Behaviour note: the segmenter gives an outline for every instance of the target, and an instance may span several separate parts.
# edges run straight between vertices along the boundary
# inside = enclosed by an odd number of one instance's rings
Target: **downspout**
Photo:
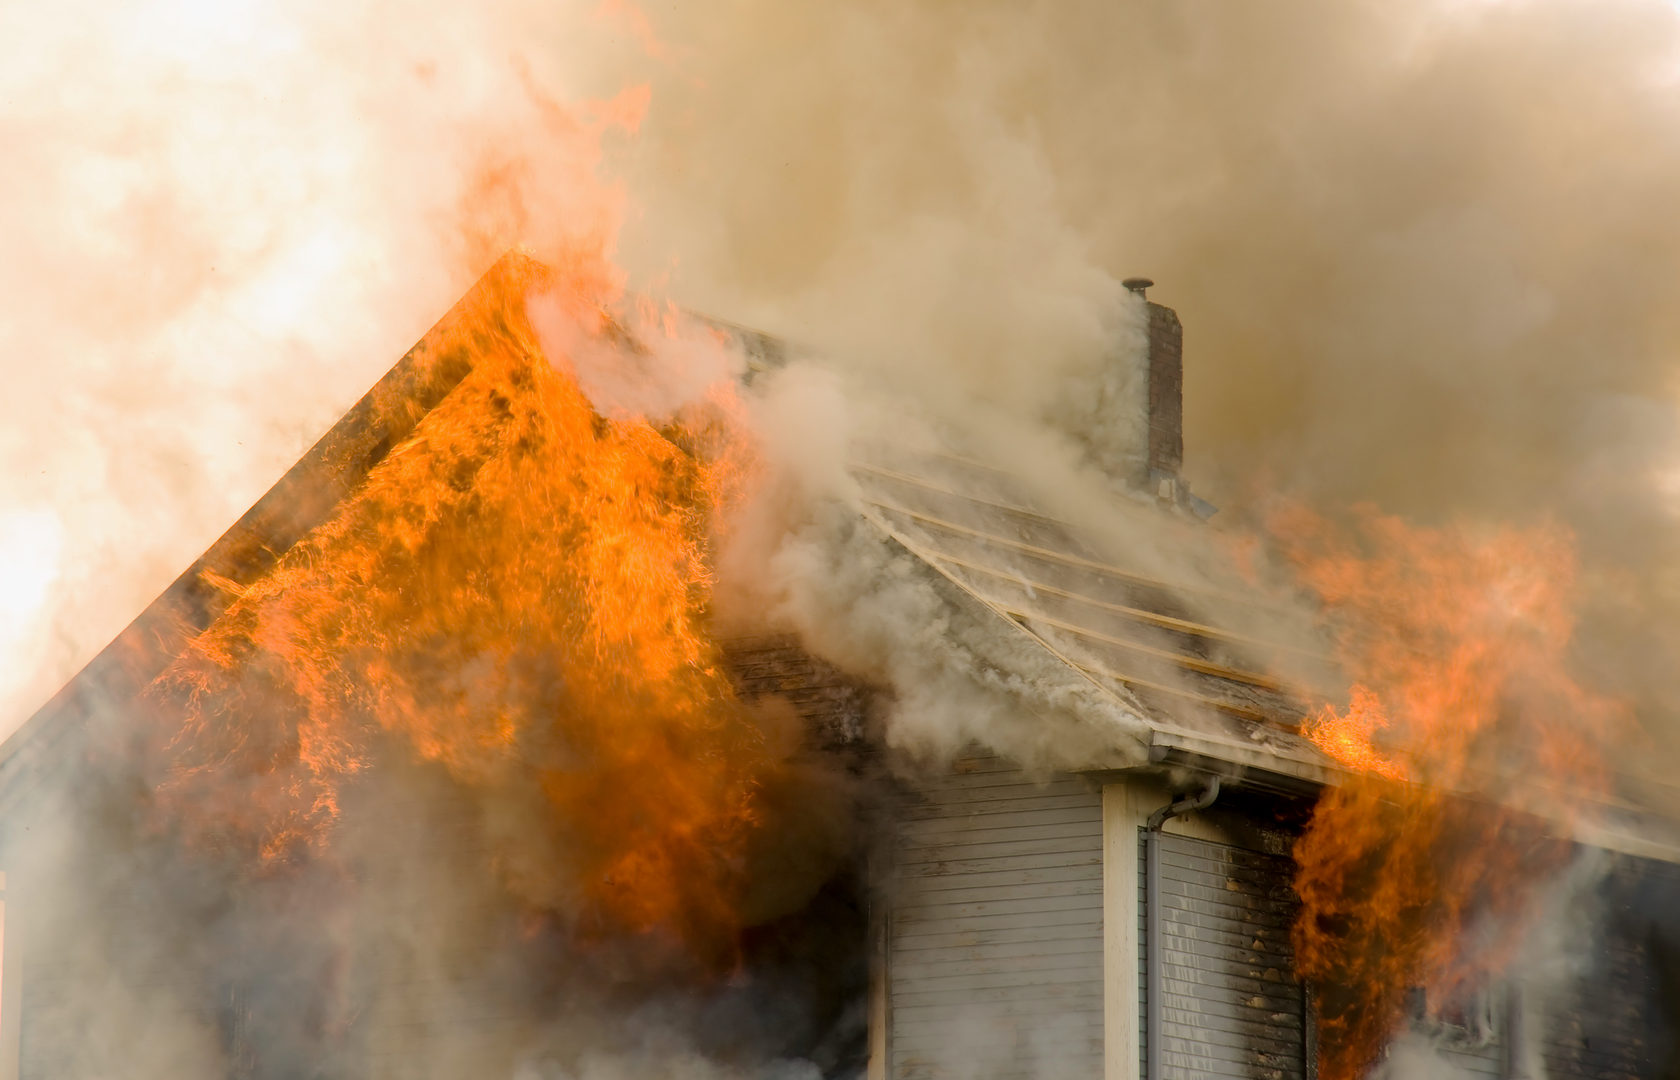
[[[1220,789],[1219,777],[1209,776],[1207,788],[1201,795],[1182,799],[1154,811],[1148,819],[1144,835],[1145,847],[1146,969],[1145,1080],[1162,1080],[1163,966],[1161,949],[1162,921],[1160,908],[1161,874],[1160,840],[1165,821],[1186,813],[1206,809],[1217,799]]]

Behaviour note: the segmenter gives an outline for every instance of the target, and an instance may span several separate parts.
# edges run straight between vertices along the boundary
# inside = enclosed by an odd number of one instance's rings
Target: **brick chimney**
[[[1127,278],[1123,286],[1147,301],[1148,336],[1145,398],[1148,410],[1148,433],[1144,480],[1146,487],[1166,499],[1177,502],[1183,497],[1180,475],[1183,462],[1183,442],[1182,427],[1183,393],[1182,326],[1174,310],[1147,300],[1145,290],[1154,283],[1146,278]]]

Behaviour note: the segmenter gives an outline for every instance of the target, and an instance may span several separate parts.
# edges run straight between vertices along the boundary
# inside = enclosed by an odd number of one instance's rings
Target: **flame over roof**
[[[898,447],[876,455],[866,447],[852,464],[868,521],[935,574],[948,601],[1035,643],[1052,669],[1139,718],[1148,733],[1148,748],[1125,766],[1179,765],[1235,772],[1250,784],[1301,794],[1335,782],[1340,770],[1301,731],[1312,687],[1278,678],[1274,670],[1333,672],[1328,656],[1295,644],[1312,636],[1293,624],[1285,634],[1253,629],[1301,619],[1238,582],[1230,588],[1168,580],[1118,564],[1086,543],[1074,526],[1032,505],[1006,471],[945,449],[910,452]],[[131,701],[226,610],[236,595],[271,571],[294,545],[331,518],[371,471],[474,369],[477,341],[509,320],[545,268],[523,253],[508,253],[238,521],[0,748],[0,816],[25,799],[36,769],[73,750],[109,705]],[[1636,853],[1680,860],[1680,844],[1629,804],[1610,804],[1590,822],[1573,823],[1584,840]],[[719,323],[762,362],[778,363],[781,351],[775,339]],[[1168,520],[1163,528],[1195,530],[1195,522]]]

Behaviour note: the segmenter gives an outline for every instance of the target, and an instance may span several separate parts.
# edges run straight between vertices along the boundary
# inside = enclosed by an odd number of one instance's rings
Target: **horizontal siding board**
[[[1214,1031],[1200,1031],[1193,1040],[1180,1037],[1164,1037],[1163,1048],[1169,1055],[1177,1053],[1240,1066],[1260,1058],[1283,1059],[1300,1053],[1300,1044],[1287,1045]]]
[[[1166,1046],[1164,1061],[1166,1075],[1174,1077],[1216,1077],[1246,1080],[1261,1075],[1258,1070],[1269,1065],[1280,1070],[1282,1076],[1298,1076],[1301,1072],[1300,1062],[1279,1062],[1255,1052],[1237,1053],[1219,1048],[1183,1044]]]
[[[1281,871],[1287,876],[1288,868],[1279,864],[1283,856],[1253,850],[1230,847],[1223,851],[1199,851],[1176,845],[1174,841],[1186,841],[1194,843],[1213,843],[1180,836],[1167,836],[1163,851],[1163,866],[1196,867],[1231,867],[1249,870],[1269,880],[1276,878]]]
[[[920,1057],[931,1057],[949,1049],[952,1031],[973,1020],[971,1009],[935,1015],[918,1016],[919,1020],[926,1021],[918,1027],[922,1034],[916,1037],[905,1034],[895,1039],[895,1050]],[[1070,1023],[1056,1024],[1058,1034],[1068,1038],[1093,1044],[1099,1051],[1103,1035],[1101,1023],[1076,1020]],[[1037,1017],[1018,1016],[1010,1018],[1016,1022],[1037,1020]]]
[[[908,1031],[895,1035],[894,1048],[916,1051],[935,1051],[948,1048],[949,1032],[953,1028],[973,1021],[977,1011],[972,1007],[932,1007],[920,1006],[905,1011],[917,1020],[914,1032]],[[1103,1034],[1100,1015],[1081,1013],[1071,1015],[1046,1008],[1037,1010],[1026,1009],[1008,1014],[1007,1022],[1018,1023],[1054,1022],[1057,1031],[1073,1039],[1093,1039],[1100,1044]],[[992,1016],[1002,1015],[994,1010],[982,1014]]]
[[[934,896],[946,893],[965,893],[971,890],[994,888],[1004,889],[1022,886],[1054,885],[1064,883],[1087,883],[1093,879],[1089,864],[1057,864],[1023,869],[981,870],[959,875],[947,874],[917,874],[917,890],[920,895]]]
[[[1100,966],[1094,969],[1086,966],[1069,966],[1011,970],[994,967],[983,967],[976,969],[950,968],[936,971],[920,971],[906,975],[906,985],[913,985],[921,989],[947,989],[967,986],[988,988],[1058,986],[1081,982],[1101,974]]]
[[[952,1044],[971,1046],[972,1030],[954,1026],[945,1037],[935,1042],[901,1048],[897,1054],[899,1075],[904,1078],[963,1075],[961,1068],[952,1068]],[[1091,1059],[1090,1063],[1068,1075],[1096,1080],[1099,1075],[1102,1050],[1102,1035],[1100,1031],[1086,1034],[1082,1032],[1070,1034],[1059,1028],[1056,1034],[1057,1043],[1072,1054]],[[1011,1062],[995,1065],[988,1063],[982,1075],[989,1080],[1019,1077],[1023,1080],[1043,1080],[1044,1074],[1029,1055],[1023,1055],[1020,1063]],[[975,1056],[971,1049],[967,1060],[972,1063]]]
[[[1164,867],[1178,881],[1218,891],[1242,895],[1250,901],[1267,906],[1291,907],[1295,901],[1293,891],[1285,881],[1263,879],[1246,871],[1232,873],[1219,869]]]
[[[1259,948],[1254,948],[1254,938],[1250,935],[1224,933],[1200,928],[1197,933],[1199,939],[1211,946],[1221,949],[1230,959],[1239,961],[1262,970],[1276,968],[1287,980],[1292,969],[1292,955],[1287,938],[1270,942],[1262,942]],[[1164,957],[1170,961],[1175,953],[1167,949]]]
[[[1163,983],[1161,1056],[1167,1075],[1239,1080],[1257,1076],[1293,1080],[1304,1076],[1304,997],[1292,971],[1290,933],[1296,909],[1287,858],[1169,834],[1155,846],[1161,861],[1162,956],[1158,957]],[[1140,957],[1139,987],[1146,987],[1148,957]],[[1147,917],[1140,888],[1140,922]],[[1140,844],[1140,870],[1144,870],[1145,845]]]
[[[1177,948],[1164,949],[1160,958],[1168,968],[1193,967],[1212,972],[1295,986],[1289,956],[1272,953],[1263,953],[1239,946],[1234,946],[1227,941],[1201,939],[1196,950]]]
[[[1229,987],[1242,994],[1273,996],[1278,993],[1298,992],[1299,987],[1286,968],[1261,967],[1213,952],[1200,956],[1184,953],[1166,952],[1163,958],[1168,977],[1189,984]]]
[[[1201,1027],[1186,1035],[1183,1029],[1167,1028],[1168,1034],[1163,1041],[1165,1045],[1193,1045],[1208,1038],[1235,1045],[1241,1045],[1264,1053],[1301,1055],[1305,1040],[1278,1038],[1276,1031],[1280,1024],[1255,1022],[1240,1024],[1226,1019],[1214,1021],[1220,1026]],[[1181,1031],[1176,1035],[1170,1033],[1175,1030]]]
[[[919,933],[984,929],[1001,929],[1012,926],[1026,929],[1028,925],[1043,927],[1064,927],[1072,925],[1098,925],[1102,919],[1100,910],[1092,910],[1091,899],[1100,899],[1100,893],[1087,896],[1037,898],[999,902],[995,904],[945,905],[918,906],[894,913],[895,923],[910,938]]]
[[[1198,875],[1177,878],[1178,882],[1191,895],[1209,902],[1221,903],[1259,912],[1288,916],[1293,914],[1295,903],[1293,894],[1286,891],[1274,896],[1259,894],[1244,881],[1222,876]]]
[[[898,870],[900,879],[1033,869],[1048,869],[1082,866],[1099,875],[1101,871],[1100,853],[1091,853],[1088,842],[1083,839],[1076,843],[1049,845],[1028,845],[1023,852],[985,854],[977,857],[960,853],[948,856],[911,853],[900,859]]]
[[[1004,930],[1020,927],[1021,914],[1002,914],[943,919],[922,919],[915,923],[900,923],[907,937],[914,937],[916,929],[924,929],[928,932],[946,932],[957,933],[973,931]],[[1066,934],[1070,928],[1077,927],[1097,932],[1100,937],[1101,923],[1100,912],[1072,911],[1068,912],[1048,912],[1035,915],[1035,919],[1046,927],[1054,927]]]
[[[1071,971],[1088,975],[1100,971],[1100,957],[1094,961],[1083,958],[1074,953],[1063,953],[1059,955],[1019,957],[1003,960],[987,959],[968,959],[928,961],[912,961],[901,965],[900,971],[907,983],[958,975],[965,977],[986,977],[992,974],[1001,974],[1011,976],[1048,972],[1060,977]]]
[[[1174,1024],[1193,1025],[1199,1033],[1220,1033],[1229,1037],[1250,1040],[1263,1047],[1286,1049],[1292,1047],[1299,1050],[1303,1042],[1299,1032],[1293,1033],[1291,1037],[1284,1037],[1280,1035],[1277,1025],[1266,1016],[1252,1021],[1209,1013],[1187,1013],[1169,1010],[1166,1015]]]
[[[1054,953],[1007,957],[965,955],[953,957],[947,952],[924,950],[904,954],[898,973],[904,977],[905,985],[919,984],[923,979],[935,979],[958,973],[981,975],[992,973],[1031,975],[1038,972],[1051,972],[1059,976],[1073,971],[1093,975],[1101,972],[1101,957],[1082,957],[1079,953],[1065,950]],[[1062,947],[1072,943],[1055,943]]]
[[[981,954],[951,950],[916,950],[903,953],[899,973],[905,977],[907,983],[926,977],[937,977],[954,972],[967,971],[982,973],[989,971],[1023,972],[1038,971],[1078,971],[1093,973],[1100,971],[1101,957],[1085,957],[1072,949],[1073,942],[1010,943],[1019,951],[1034,950],[1031,955],[999,956],[988,952]],[[1046,953],[1040,948],[1048,943],[1056,950]]]
[[[970,1001],[948,1001],[942,1002],[896,1005],[893,1010],[893,1021],[907,1021],[906,1028],[902,1033],[895,1030],[893,1037],[895,1045],[901,1036],[912,1041],[929,1032],[934,1032],[954,1022],[971,1021],[977,1016],[997,1017],[1004,1014],[994,1008],[979,1008],[979,1003]],[[1086,1012],[1070,1013],[1065,1002],[1047,999],[1025,999],[1012,1002],[1007,1014],[1011,1020],[1025,1020],[1043,1017],[1076,1026],[1085,1022]],[[1100,1009],[1092,1013],[1100,1024]]]
[[[998,902],[993,904],[937,905],[909,908],[897,914],[898,924],[909,937],[924,929],[962,930],[987,927],[996,928],[1028,922],[1046,926],[1100,925],[1101,912],[1090,910],[1088,895],[1059,898],[1036,898]]]
[[[1274,1017],[1300,1013],[1300,998],[1262,998],[1258,1004],[1248,1004],[1252,999],[1237,1000],[1224,996],[1213,996],[1205,991],[1190,993],[1171,988],[1171,981],[1163,995],[1163,1015],[1176,1016],[1185,1028],[1190,1030],[1210,1016],[1243,1023],[1272,1023]],[[1287,1037],[1280,1033],[1279,1038]]]
[[[1042,891],[1018,887],[997,891],[1011,894],[988,897],[985,891],[967,894],[971,899],[958,898],[946,899],[951,893],[936,894],[938,898],[924,898],[923,902],[905,906],[900,912],[905,919],[933,918],[958,918],[976,915],[1005,914],[1033,915],[1052,912],[1073,911],[1089,912],[1094,895],[1100,900],[1100,882],[1095,888],[1081,887],[1080,883],[1058,883],[1041,887]]]
[[[1294,909],[1296,897],[1287,880],[1264,881],[1255,879],[1246,873],[1234,874],[1164,866],[1163,871],[1182,884],[1191,885],[1234,898],[1239,896],[1246,903],[1268,908]]]
[[[915,847],[907,846],[901,849],[900,865],[947,862],[951,860],[970,860],[1024,856],[1077,855],[1088,852],[1092,844],[1100,842],[1100,833],[1089,837],[1057,837],[1050,839],[1019,838],[1013,841],[981,844],[932,844]]]
[[[900,927],[894,929],[894,953],[901,951],[918,953],[946,948],[961,949],[987,948],[1004,943],[1012,945],[1039,942],[1083,942],[1089,946],[1089,924],[1074,924],[1024,927],[1010,923],[1001,928],[958,928],[942,927],[932,924],[923,924],[909,932]],[[1100,918],[1093,923],[1100,927]]]
[[[1035,993],[1025,993],[1018,987],[992,988],[968,987],[894,993],[891,998],[895,1019],[905,1020],[911,1015],[907,1010],[917,1006],[942,1006],[972,1010],[985,1005],[1008,1005],[1012,1014],[1036,1013],[1059,1016],[1072,1009],[1093,1009],[1100,1013],[1102,1001],[1100,991],[1064,986],[1041,989]]]
[[[1290,949],[1294,924],[1277,925],[1261,922],[1245,922],[1232,918],[1232,913],[1200,904],[1192,911],[1182,904],[1174,906],[1163,903],[1163,924],[1172,926],[1177,934],[1187,937],[1207,937],[1232,943],[1233,947],[1249,947],[1261,950]]]
[[[1165,1010],[1186,1017],[1215,1015],[1252,1022],[1265,1020],[1282,1015],[1299,1015],[1301,1008],[1300,992],[1256,993],[1241,987],[1233,987],[1219,978],[1204,974],[1194,980],[1185,980],[1169,976],[1165,984],[1163,999]]]
[[[1099,965],[1070,965],[1065,967],[1031,970],[995,970],[984,972],[965,972],[942,974],[920,974],[906,979],[906,985],[916,987],[915,993],[953,991],[968,989],[1003,991],[1013,989],[1029,989],[1033,996],[1043,995],[1060,998],[1070,992],[1067,988],[1102,972]],[[910,990],[895,994],[895,1000],[908,1000]]]
[[[1292,925],[1292,917],[1288,913],[1251,907],[1229,901],[1223,894],[1190,885],[1181,887],[1182,891],[1162,897],[1164,921],[1174,923],[1176,912],[1186,912],[1192,915],[1204,915],[1228,921],[1232,927],[1263,927],[1286,930]]]
[[[918,1066],[929,1070],[938,1069],[938,1075],[962,1075],[950,1067],[952,1044],[967,1045],[972,1042],[971,1031],[954,1025],[943,1037],[933,1042],[910,1045],[899,1048],[896,1055],[901,1076],[909,1077],[917,1074],[907,1071]],[[1076,1054],[1101,1060],[1103,1035],[1100,1030],[1088,1032],[1078,1031],[1070,1033],[1059,1027],[1055,1037]],[[1031,1062],[1031,1058],[1024,1055],[1022,1063],[998,1068],[988,1065],[983,1075],[989,1079],[1020,1076],[1026,1080],[1042,1080],[1044,1073]],[[1076,1076],[1083,1074],[1094,1080],[1099,1073],[1083,1073],[1082,1069]],[[923,1076],[937,1075],[930,1071],[918,1074]]]
[[[1101,892],[1101,880],[1081,868],[1046,868],[1046,872],[1031,880],[1012,880],[989,874],[971,875],[955,878],[936,876],[917,889],[916,901],[923,904],[964,904],[978,899],[997,900],[1011,900],[1045,897],[1089,896]]]
[[[984,1073],[986,1080],[1043,1080],[1043,1073],[1029,1064],[1008,1064],[1000,1065],[988,1063]],[[962,1074],[953,1070],[949,1065],[937,1065],[931,1062],[915,1062],[907,1061],[899,1074],[906,1080],[934,1080]],[[1089,1069],[1100,1066],[1100,1048],[1093,1056],[1097,1062],[1070,1075],[1076,1076],[1085,1075]]]
[[[1058,956],[1079,955],[1088,950],[1089,943],[1081,938],[1053,938],[1025,941],[1003,940],[968,946],[959,942],[943,943],[927,949],[906,944],[897,951],[899,969],[907,971],[919,964],[940,963],[944,964],[975,963],[1008,964],[1026,962],[1055,963]]]
[[[1184,913],[1168,920],[1164,925],[1171,925],[1178,934],[1188,937],[1196,937],[1224,944],[1233,949],[1246,948],[1266,954],[1292,956],[1291,927],[1270,927],[1253,924],[1235,924],[1229,919],[1210,913]]]
[[[1042,1076],[1045,1072],[1094,1078],[1102,1069],[1102,828],[1100,791],[1080,780],[1066,777],[1040,784],[997,758],[962,764],[973,771],[915,782],[896,821],[888,950],[889,1072],[893,1080],[940,1080],[975,1053],[975,1038],[986,1040],[986,1074],[1001,1078]]]
[[[962,827],[948,831],[904,830],[900,833],[900,841],[905,850],[912,851],[934,847],[984,848],[994,845],[1005,845],[1052,840],[1100,840],[1101,824],[1037,823],[1035,815],[1027,814],[1018,819],[998,818],[997,822],[1015,820],[1016,824],[998,824],[989,822],[983,826],[965,822],[957,823]]]
[[[905,926],[932,921],[959,920],[975,917],[1010,915],[1027,917],[1075,915],[1100,920],[1100,889],[1075,892],[1071,890],[1036,896],[1031,894],[987,900],[945,900],[925,897],[915,904],[907,904],[895,912],[895,919]]]
[[[1086,835],[1094,829],[1100,833],[1101,822],[1090,821],[1091,801],[1088,797],[1072,805],[1045,805],[1046,800],[1022,800],[1017,810],[1010,813],[968,813],[931,816],[902,821],[899,828],[899,836],[912,839],[945,834],[979,835],[988,829],[1008,829],[1029,826],[1054,829],[1059,828],[1069,835]]]
[[[1302,1069],[1302,1048],[1299,1044],[1289,1045],[1274,1045],[1242,1036],[1210,1031],[1199,1033],[1195,1040],[1163,1038],[1163,1048],[1169,1057],[1176,1054],[1199,1057],[1206,1061],[1219,1062],[1228,1068],[1235,1068],[1235,1076],[1247,1078],[1243,1066],[1260,1063],[1285,1066],[1298,1075]]]

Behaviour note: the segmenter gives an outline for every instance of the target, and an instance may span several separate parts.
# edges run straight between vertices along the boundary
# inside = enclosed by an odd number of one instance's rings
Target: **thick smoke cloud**
[[[1680,598],[1672,570],[1680,441],[1674,374],[1680,322],[1669,296],[1680,272],[1680,230],[1670,204],[1680,185],[1680,14],[1661,0],[1436,0],[1424,3],[859,4],[660,9],[653,22],[671,57],[627,166],[645,210],[631,222],[625,253],[695,304],[781,331],[918,394],[930,411],[972,416],[977,401],[1021,420],[1053,413],[1052,395],[1113,336],[1118,277],[1147,272],[1185,319],[1187,475],[1234,520],[1279,488],[1331,510],[1367,499],[1419,521],[1562,523],[1578,534],[1585,570],[1581,658],[1598,684],[1647,706],[1672,697],[1665,658],[1680,641]]]
[[[643,251],[681,245],[676,283],[731,314],[757,314],[888,369],[904,362],[1004,401],[1044,390],[1061,359],[1099,338],[1115,276],[1148,271],[1187,319],[1192,349],[1186,395],[1192,466],[1224,495],[1248,479],[1252,454],[1318,491],[1347,498],[1379,497],[1410,513],[1479,508],[1523,513],[1556,505],[1558,481],[1599,463],[1610,426],[1647,445],[1657,423],[1606,419],[1641,412],[1626,394],[1666,404],[1675,317],[1664,305],[1680,242],[1666,206],[1679,163],[1672,88],[1680,73],[1680,17],[1661,1],[1436,3],[1403,5],[1039,4],[735,5],[725,14],[679,11],[660,20],[678,58],[635,150],[650,208],[633,228]]]
[[[1075,3],[690,3],[635,12],[622,4],[226,5],[12,5],[0,14],[0,132],[11,166],[0,175],[0,333],[8,389],[0,413],[0,728],[11,728],[200,551],[506,247],[629,220],[622,258],[635,283],[807,343],[858,378],[907,391],[931,424],[983,422],[1025,458],[1046,501],[1072,516],[1103,486],[1057,437],[1113,349],[1134,330],[1119,279],[1146,272],[1187,321],[1187,472],[1231,516],[1279,486],[1328,507],[1368,498],[1421,519],[1560,520],[1580,535],[1592,600],[1582,657],[1608,689],[1660,700],[1680,632],[1680,583],[1666,562],[1679,520],[1680,435],[1672,373],[1680,322],[1669,296],[1680,273],[1679,16],[1662,0],[1488,0]],[[573,200],[580,160],[558,101],[607,100],[650,82],[641,132],[610,144],[623,203]],[[651,1061],[611,1046],[595,1057],[522,1057],[527,1076],[680,1074],[695,1051],[677,1038]],[[214,1037],[196,1027],[143,1062],[157,1075],[186,1075]],[[838,484],[843,441],[813,422],[808,468]],[[110,1013],[147,1021],[151,1004],[123,998]],[[1128,527],[1114,535],[1149,561],[1148,538]],[[131,1042],[92,1048],[116,1061]]]

